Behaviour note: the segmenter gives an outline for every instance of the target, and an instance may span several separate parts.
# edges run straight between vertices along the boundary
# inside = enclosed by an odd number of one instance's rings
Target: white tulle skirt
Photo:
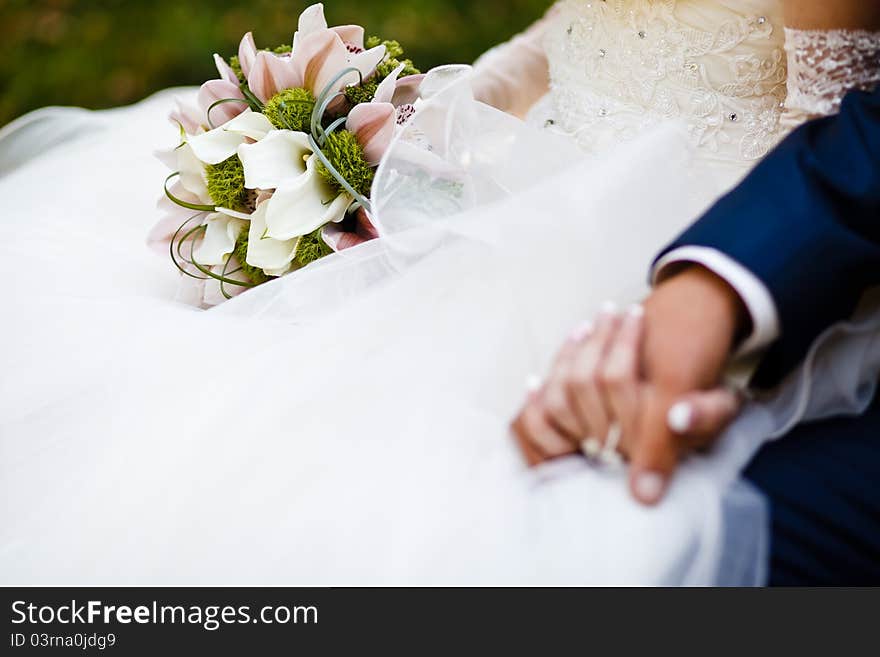
[[[430,103],[414,125],[434,147],[429,151],[397,146],[378,177],[376,205],[385,239],[361,245],[204,312],[174,300],[179,279],[172,266],[143,247],[165,171],[149,154],[176,137],[164,120],[173,92],[166,92],[132,108],[96,113],[47,109],[0,132],[0,189],[4,202],[0,274],[6,282],[0,338],[0,474],[0,582],[7,584],[759,584],[765,576],[767,518],[761,497],[737,476],[759,445],[801,418],[863,408],[880,351],[858,324],[843,341],[858,369],[822,350],[775,395],[750,407],[710,454],[688,458],[660,507],[645,509],[629,499],[624,472],[600,469],[575,456],[529,471],[507,431],[531,373],[541,373],[568,330],[609,298],[625,302],[643,295],[650,258],[733,181],[701,160],[674,125],[646,135],[610,154],[586,159],[532,129],[459,97]],[[835,385],[816,386],[831,371]]]

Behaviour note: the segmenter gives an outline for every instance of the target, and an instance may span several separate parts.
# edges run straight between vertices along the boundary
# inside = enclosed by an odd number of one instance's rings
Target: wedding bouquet
[[[211,306],[242,291],[301,268],[333,252],[378,236],[370,218],[371,187],[376,169],[397,130],[413,115],[422,77],[397,42],[365,37],[364,29],[356,25],[328,27],[321,3],[304,10],[291,44],[271,49],[257,49],[251,32],[243,37],[236,57],[213,56],[220,76],[201,85],[195,107],[179,102],[170,119],[180,128],[180,144],[159,156],[174,171],[167,177],[160,205],[166,213],[153,230],[148,241],[166,251],[182,274],[196,281],[200,303]]]

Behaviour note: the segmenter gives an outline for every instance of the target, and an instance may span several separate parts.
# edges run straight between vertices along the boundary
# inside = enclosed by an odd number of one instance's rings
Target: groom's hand
[[[660,500],[682,453],[711,445],[738,411],[739,401],[734,393],[718,387],[727,361],[739,337],[748,327],[748,314],[737,293],[722,279],[703,267],[693,266],[660,284],[646,300],[641,353],[643,386],[629,450],[631,462],[630,487],[637,499],[650,505]]]
[[[579,450],[582,444],[600,450],[608,436],[619,429],[619,451],[631,460],[630,485],[633,493],[642,503],[653,504],[661,499],[682,453],[709,445],[738,411],[738,401],[733,393],[717,388],[725,364],[738,334],[747,328],[748,316],[737,294],[721,279],[703,267],[693,266],[660,284],[641,307],[622,315],[606,310],[591,327],[577,330],[561,351],[545,384],[532,394],[512,427],[529,462],[534,463]]]

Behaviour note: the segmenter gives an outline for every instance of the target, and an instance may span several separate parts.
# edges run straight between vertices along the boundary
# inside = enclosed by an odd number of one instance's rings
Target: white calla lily
[[[269,202],[264,200],[251,215],[248,239],[248,248],[246,258],[247,264],[260,268],[269,275],[279,276],[288,271],[294,258],[299,237],[287,240],[277,240],[267,236],[266,216],[269,206]]]
[[[318,161],[306,134],[287,130],[274,130],[258,142],[239,145],[237,152],[243,164],[246,188],[255,189],[275,189],[273,196],[262,204],[266,206],[265,222],[267,228],[265,238],[286,241],[311,232],[327,223],[341,221],[352,201],[351,195],[334,190],[317,171]]]
[[[208,217],[205,223],[206,228],[203,238],[194,252],[195,261],[204,266],[218,266],[224,264],[233,251],[237,240],[242,230],[246,228],[247,221],[220,213],[214,213]]]
[[[187,191],[197,197],[201,203],[212,204],[208,191],[204,163],[200,161],[193,151],[189,143],[184,143],[175,150],[180,185]]]
[[[299,177],[306,172],[306,159],[312,156],[313,152],[309,144],[309,137],[305,133],[286,130],[274,130],[259,141],[249,144],[241,144],[238,148],[237,153],[243,165],[245,174],[245,186],[250,189],[273,189],[282,185],[284,181]]]
[[[336,192],[317,172],[318,159],[316,155],[311,155],[306,162],[306,172],[295,179],[289,180],[276,189],[271,199],[266,203],[268,207],[266,217],[267,235],[275,239],[284,240],[310,233],[327,223],[341,221],[353,200],[349,194]]]
[[[248,109],[226,123],[212,130],[200,134],[190,138],[188,142],[195,156],[204,163],[213,164],[219,164],[235,154],[239,146],[248,139],[260,140],[274,129],[270,121],[262,114]]]

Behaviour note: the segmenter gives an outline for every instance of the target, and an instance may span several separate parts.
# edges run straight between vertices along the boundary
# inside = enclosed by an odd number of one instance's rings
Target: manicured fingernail
[[[693,422],[693,408],[691,404],[687,402],[678,402],[669,409],[667,416],[667,422],[668,426],[673,432],[681,434],[685,433],[690,430]]]
[[[633,318],[641,318],[644,314],[644,309],[642,305],[638,304],[633,304],[628,310],[628,315]]]
[[[590,333],[592,331],[593,325],[591,321],[584,321],[574,329],[570,336],[571,339],[576,342],[579,342],[585,339]]]
[[[615,302],[611,301],[605,301],[600,308],[601,314],[612,315],[617,313],[619,308]]]
[[[663,492],[665,485],[665,480],[663,476],[657,472],[647,471],[643,471],[638,474],[634,481],[634,491],[640,500],[647,503],[653,503],[659,500]]]
[[[540,377],[536,375],[529,375],[526,380],[526,388],[528,392],[535,392],[540,389],[542,385],[542,381]]]

